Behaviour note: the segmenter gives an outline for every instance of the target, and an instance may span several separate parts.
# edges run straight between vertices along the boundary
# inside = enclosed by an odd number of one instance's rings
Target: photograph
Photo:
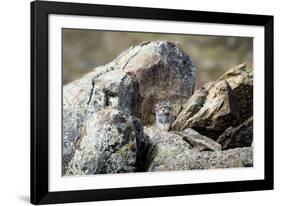
[[[30,115],[31,119],[30,152],[30,203],[37,204],[64,203],[129,199],[268,190],[274,189],[273,98],[273,15],[235,13],[178,9],[62,2],[34,1],[31,5],[31,30]]]
[[[104,174],[151,172],[165,172],[195,170],[217,170],[254,167],[253,108],[253,76],[254,72],[253,55],[253,37],[192,34],[186,34],[100,30],[69,28],[61,28],[62,78],[62,159],[61,166],[62,176],[76,176]]]

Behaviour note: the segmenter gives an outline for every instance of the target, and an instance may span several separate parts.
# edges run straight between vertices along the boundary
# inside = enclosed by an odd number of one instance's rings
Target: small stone
[[[207,151],[205,150],[216,151],[221,150],[221,145],[215,141],[207,137],[202,135],[194,130],[190,128],[188,128],[178,134],[181,135],[185,141],[186,141],[194,148],[192,149],[196,149],[199,151]]]

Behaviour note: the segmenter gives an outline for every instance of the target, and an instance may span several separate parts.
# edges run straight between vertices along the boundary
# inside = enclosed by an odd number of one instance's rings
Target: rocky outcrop
[[[219,136],[217,142],[221,144],[223,150],[224,149],[229,149],[239,147],[249,147],[252,145],[253,139],[253,118],[251,117],[248,119],[243,123],[236,127],[229,127],[229,128],[225,130],[223,134]]]
[[[146,162],[146,171],[165,171],[184,170],[207,169],[229,168],[240,167],[249,167],[253,166],[253,148],[251,147],[238,148],[226,150],[221,150],[221,145],[209,138],[201,135],[197,132],[191,129],[188,129],[183,132],[177,133],[162,131],[155,127],[144,127],[144,134],[148,136],[149,140],[149,147]]]
[[[173,124],[173,129],[179,131],[183,130],[187,128],[192,128],[204,135],[205,135],[215,140],[229,127],[236,126],[240,124],[252,115],[252,102],[253,96],[252,83],[253,85],[252,67],[245,64],[240,65],[235,67],[222,76],[217,82],[210,82],[206,84],[200,89],[189,99],[181,112]]]
[[[142,138],[143,134],[142,126],[139,120],[129,115],[115,109],[107,108],[109,109],[104,109],[94,114],[91,118],[87,119],[82,136],[76,144],[76,149],[74,155],[69,164],[66,170],[66,175],[102,174],[107,173],[133,172],[137,171],[137,150],[138,146],[137,143]]]
[[[132,172],[183,170],[246,167],[253,166],[253,150],[252,146],[253,136],[252,104],[253,94],[253,76],[252,67],[245,64],[239,65],[230,70],[216,81],[207,83],[193,94],[195,80],[194,67],[188,55],[183,52],[179,46],[171,42],[162,41],[158,42],[145,42],[122,53],[110,63],[97,68],[80,79],[63,86],[63,175],[79,175]],[[161,131],[155,125],[155,118],[154,105],[160,101],[167,101],[171,106],[175,120],[170,131]]]
[[[88,118],[107,107],[113,108],[134,116],[140,119],[143,124],[150,124],[154,123],[155,116],[154,109],[154,104],[161,100],[168,100],[173,106],[174,115],[177,115],[181,109],[183,104],[193,93],[195,81],[195,69],[189,57],[182,50],[179,46],[171,42],[165,41],[157,42],[145,42],[137,46],[133,47],[122,53],[118,57],[108,64],[94,69],[93,71],[80,79],[68,84],[63,87],[63,165],[64,171],[73,156],[76,149],[75,143],[82,137],[81,131]]]

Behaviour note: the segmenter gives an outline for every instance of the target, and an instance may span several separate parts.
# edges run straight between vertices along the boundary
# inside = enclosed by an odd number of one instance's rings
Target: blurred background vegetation
[[[179,43],[183,49],[190,57],[196,68],[196,88],[200,88],[204,83],[211,80],[215,80],[222,75],[225,71],[238,64],[245,62],[252,64],[253,52],[253,39],[245,37],[210,36],[196,35],[180,35],[156,33],[126,32],[99,31],[91,30],[63,29],[63,83],[65,84],[79,78],[84,74],[89,72],[96,67],[107,63],[111,61],[123,51],[132,46],[137,45],[144,41],[168,40]]]

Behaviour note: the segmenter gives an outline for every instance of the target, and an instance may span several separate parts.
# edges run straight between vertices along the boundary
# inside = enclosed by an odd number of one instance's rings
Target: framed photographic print
[[[169,196],[247,191],[273,189],[273,16],[146,8],[56,2],[34,1],[31,5],[31,204],[42,204]]]

